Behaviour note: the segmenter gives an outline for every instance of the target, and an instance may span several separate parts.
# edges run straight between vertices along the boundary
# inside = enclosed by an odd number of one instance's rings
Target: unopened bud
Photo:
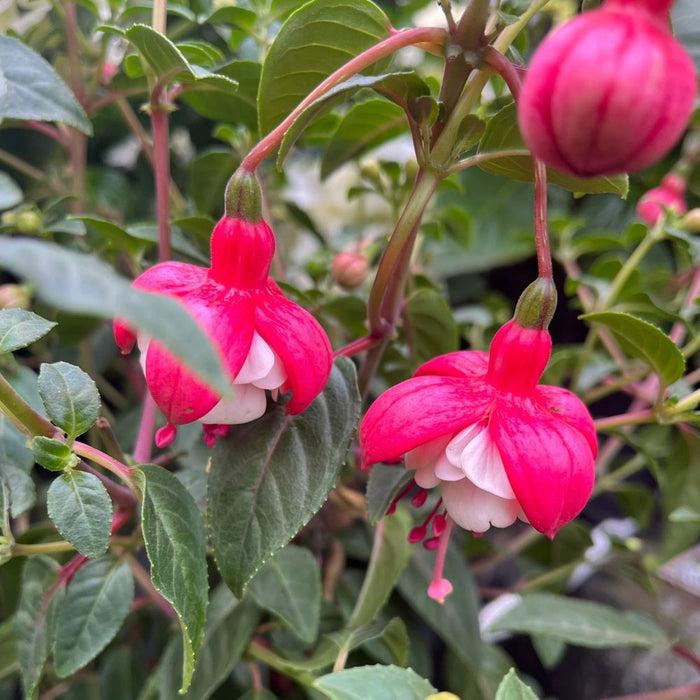
[[[694,208],[687,212],[687,214],[680,220],[680,227],[685,230],[692,233],[700,233],[700,208]]]
[[[666,210],[673,213],[677,216],[683,214],[687,208],[684,196],[686,185],[685,179],[676,174],[672,173],[665,176],[658,187],[653,188],[643,195],[640,199],[636,209],[638,217],[650,226],[654,226],[665,214]]]
[[[38,232],[41,226],[42,220],[38,213],[31,211],[25,211],[18,214],[15,223],[15,225],[18,231],[25,234],[29,234]]]
[[[514,315],[517,324],[523,328],[538,330],[546,330],[553,316],[557,302],[557,292],[552,279],[539,278],[526,288],[519,298]]]
[[[351,252],[343,252],[336,255],[333,261],[331,273],[334,282],[344,289],[351,290],[358,288],[365,280],[367,276],[369,268],[369,264],[366,258],[362,254]]]
[[[0,285],[0,308],[10,308],[29,309],[31,294],[28,286],[24,285],[10,284]]]

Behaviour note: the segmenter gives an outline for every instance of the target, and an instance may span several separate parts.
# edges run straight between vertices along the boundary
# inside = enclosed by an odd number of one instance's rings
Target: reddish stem
[[[48,124],[34,120],[28,120],[25,124],[26,128],[28,128],[43,134],[54,140],[62,146],[62,147],[67,149],[69,145],[69,141],[66,137],[66,135],[54,127]]]
[[[163,105],[152,99],[151,104],[151,119],[153,146],[156,202],[156,207],[159,235],[159,261],[163,262],[169,260],[171,256],[169,221],[170,215],[169,188],[170,180],[169,140],[168,127],[168,114]]]
[[[673,653],[691,664],[696,670],[700,672],[700,658],[687,648],[680,645],[674,645],[671,649]]]
[[[138,463],[146,463],[150,462],[152,455],[153,436],[154,434],[157,415],[157,405],[147,388],[143,400],[143,406],[141,420],[133,455],[134,460]]]
[[[381,341],[381,338],[374,335],[370,335],[363,338],[358,339],[341,348],[334,353],[334,357],[344,356],[347,357],[351,357],[375,346]]]
[[[341,83],[383,58],[406,46],[421,44],[428,44],[440,47],[444,46],[447,40],[447,32],[441,28],[420,27],[398,31],[394,30],[388,37],[352,59],[325,79],[298,105],[286,119],[264,138],[255,145],[243,160],[240,166],[241,171],[254,172],[264,158],[281,143],[286,132],[303,111],[332,88]]]

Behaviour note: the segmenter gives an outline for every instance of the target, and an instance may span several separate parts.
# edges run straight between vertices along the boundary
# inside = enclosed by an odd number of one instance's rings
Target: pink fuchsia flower
[[[551,340],[548,331],[523,327],[515,318],[500,329],[493,340],[489,352],[463,351],[440,356],[420,367],[412,378],[386,391],[372,404],[359,428],[363,466],[395,461],[404,455],[406,468],[415,471],[414,484],[424,489],[439,487],[440,499],[425,523],[412,531],[410,539],[415,542],[424,539],[431,519],[434,537],[424,542],[428,548],[438,548],[436,572],[428,594],[441,601],[452,589],[441,573],[452,521],[465,529],[481,534],[492,526],[507,527],[519,517],[550,537],[579,514],[590,496],[593,485],[597,441],[591,416],[582,402],[567,389],[537,384],[551,355]],[[446,513],[438,513],[443,505]]]
[[[231,394],[223,397],[210,388],[159,343],[141,334],[136,334],[118,318],[114,325],[115,339],[123,352],[129,352],[138,340],[146,381],[153,397],[168,422],[156,435],[156,444],[163,448],[175,439],[177,425],[198,421],[204,424],[205,438],[210,445],[227,431],[229,425],[249,422],[263,416],[267,403],[266,390],[273,396],[291,391],[292,395],[285,407],[290,414],[303,412],[324,387],[329,377],[332,361],[331,347],[325,332],[308,312],[287,299],[268,274],[275,247],[273,232],[259,216],[224,216],[215,227],[211,239],[211,268],[205,268],[179,262],[159,263],[133,281],[134,288],[169,295],[179,300],[206,331],[231,378]]]
[[[678,215],[683,214],[688,210],[684,195],[686,188],[686,181],[677,174],[668,174],[662,180],[661,184],[645,193],[638,202],[636,210],[638,217],[650,226],[654,226],[664,215],[667,209]]]
[[[636,171],[658,160],[672,147],[684,131],[696,99],[697,83],[693,64],[687,53],[671,34],[667,14],[673,0],[608,0],[601,8],[584,13],[563,25],[544,40],[535,53],[525,79],[519,101],[519,117],[521,132],[532,153],[557,169],[582,177],[590,177]]]

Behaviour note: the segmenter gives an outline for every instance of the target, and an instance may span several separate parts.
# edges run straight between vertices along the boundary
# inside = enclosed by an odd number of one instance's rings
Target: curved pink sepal
[[[449,376],[465,378],[483,379],[487,371],[489,358],[488,353],[479,351],[458,351],[439,356],[425,363],[418,368],[413,376],[423,376],[430,375]]]

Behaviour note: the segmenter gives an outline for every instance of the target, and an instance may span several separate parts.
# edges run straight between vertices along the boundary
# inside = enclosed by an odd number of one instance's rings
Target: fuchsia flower
[[[659,159],[671,148],[684,131],[696,99],[697,83],[691,58],[669,31],[668,12],[673,0],[609,0],[600,8],[583,14],[568,22],[545,39],[535,53],[525,79],[519,101],[519,118],[521,131],[528,146],[534,154],[559,170],[583,177],[609,175],[639,170]]]
[[[285,410],[292,414],[301,413],[325,386],[331,370],[332,355],[329,341],[324,331],[310,314],[286,298],[268,274],[275,247],[274,236],[269,226],[259,216],[252,221],[242,216],[224,216],[214,228],[211,241],[211,265],[209,269],[178,262],[159,263],[133,281],[134,288],[174,296],[187,308],[208,334],[231,378],[232,390],[230,395],[222,397],[206,385],[156,341],[134,332],[118,319],[114,323],[115,339],[123,352],[129,352],[138,340],[146,381],[153,397],[167,419],[167,426],[157,432],[156,444],[162,448],[174,440],[177,425],[200,421],[204,424],[205,438],[211,447],[216,438],[225,434],[229,425],[249,422],[263,415],[266,408],[266,390],[275,398],[279,392],[293,392]]]
[[[673,211],[677,216],[687,212],[687,206],[684,195],[686,188],[686,181],[678,175],[671,173],[664,177],[660,185],[648,191],[640,198],[636,209],[639,217],[650,226],[654,226],[664,215],[666,209]]]
[[[455,352],[435,358],[419,368],[413,378],[389,389],[372,404],[362,423],[360,433],[363,466],[395,461],[405,454],[406,469],[415,470],[414,483],[424,489],[439,487],[441,499],[425,523],[412,531],[410,539],[415,542],[425,538],[427,526],[432,518],[434,537],[424,543],[429,548],[439,548],[436,574],[428,593],[440,601],[452,588],[440,575],[451,520],[468,530],[481,534],[491,526],[506,527],[519,517],[550,538],[581,511],[592,492],[597,441],[591,416],[582,402],[567,389],[537,384],[552,353],[549,332],[522,326],[517,317],[501,328],[492,341],[489,353],[471,351]],[[443,514],[435,515],[443,504],[448,518]]]

